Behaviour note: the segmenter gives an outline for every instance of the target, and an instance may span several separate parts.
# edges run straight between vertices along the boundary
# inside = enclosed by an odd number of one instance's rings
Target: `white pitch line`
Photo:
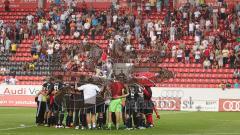
[[[36,126],[37,125],[32,125],[28,126],[25,126],[12,128],[0,129],[0,131],[5,131],[19,129],[28,128]]]
[[[215,119],[207,119],[213,121],[228,122],[233,122],[240,121],[240,120],[227,120]]]
[[[239,135],[239,133],[235,133],[225,132],[226,133],[223,132],[221,133],[194,133],[180,134],[164,134],[163,132],[163,135]],[[28,128],[36,126],[37,125],[29,125],[31,126],[27,126],[12,128],[0,129],[0,131],[5,131],[19,129]]]
[[[179,114],[192,113],[194,112],[173,112],[167,113],[169,112],[163,113],[165,112],[159,112],[159,115],[169,115],[173,114],[174,115]]]

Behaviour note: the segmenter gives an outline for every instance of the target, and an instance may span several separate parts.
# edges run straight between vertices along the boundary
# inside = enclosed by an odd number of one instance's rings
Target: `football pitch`
[[[180,112],[160,111],[161,119],[159,120],[155,119],[155,127],[150,129],[140,130],[130,130],[132,131],[122,130],[87,130],[63,129],[59,129],[44,127],[36,127],[34,123],[35,119],[35,108],[26,108],[0,107],[0,135],[93,135],[110,135],[114,134],[125,135],[180,135],[178,134],[194,135],[240,135],[240,112]]]

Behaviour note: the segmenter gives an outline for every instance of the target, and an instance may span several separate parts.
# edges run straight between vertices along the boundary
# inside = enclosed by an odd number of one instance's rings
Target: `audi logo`
[[[227,101],[223,102],[223,109],[226,111],[240,111],[240,101]]]
[[[156,100],[154,104],[157,106],[157,109],[166,110],[175,110],[176,108],[176,101],[174,100]]]
[[[161,91],[161,97],[168,98],[168,97],[171,98],[180,98],[184,96],[184,91],[180,90],[165,90]]]

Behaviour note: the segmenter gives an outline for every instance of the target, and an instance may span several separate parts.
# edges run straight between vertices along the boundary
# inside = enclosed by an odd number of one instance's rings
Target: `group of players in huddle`
[[[68,128],[73,127],[76,129],[94,129],[98,128],[102,129],[106,127],[108,129],[112,129],[113,125],[118,130],[121,122],[123,122],[127,130],[136,129],[134,128],[141,129],[149,128],[153,127],[153,110],[157,114],[157,118],[160,118],[157,112],[154,108],[154,104],[151,100],[152,94],[150,86],[146,86],[136,83],[130,83],[124,82],[121,78],[115,79],[108,83],[103,85],[98,85],[94,82],[92,78],[86,79],[88,80],[79,85],[79,87],[65,84],[62,80],[62,77],[58,77],[56,78],[48,78],[45,82],[41,91],[37,94],[35,99],[37,103],[37,107],[36,120],[37,125],[44,125],[50,127],[54,126],[57,128]],[[64,125],[63,123],[65,111],[67,113]]]

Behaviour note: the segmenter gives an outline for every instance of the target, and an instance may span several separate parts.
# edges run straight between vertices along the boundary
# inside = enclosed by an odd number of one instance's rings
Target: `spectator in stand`
[[[57,35],[60,36],[61,35],[63,30],[63,26],[61,22],[59,21],[57,24],[57,30],[56,28],[57,32]]]
[[[235,68],[233,75],[234,78],[240,79],[240,70],[236,69]]]
[[[240,88],[240,86],[239,81],[235,81],[234,86],[234,88]]]
[[[216,60],[214,60],[212,65],[212,69],[218,69],[218,64]]]
[[[146,2],[145,5],[145,11],[148,16],[151,12],[151,3],[150,2]]]
[[[7,12],[11,11],[10,10],[10,1],[9,0],[5,0],[4,3],[6,13]]]
[[[34,41],[31,48],[31,55],[33,55],[37,53],[37,48],[36,47],[38,44],[37,40],[34,40]]]
[[[229,82],[226,83],[226,88],[228,88],[228,89],[232,87],[231,83]]]
[[[212,25],[210,19],[207,19],[205,23],[206,31],[210,31],[210,29]]]
[[[211,63],[209,59],[207,58],[206,58],[203,63],[204,70],[205,69],[210,69]]]
[[[91,20],[87,21],[84,23],[84,35],[87,36],[91,26],[90,22],[89,21]]]
[[[214,29],[217,29],[218,27],[218,9],[213,9],[213,16],[212,14],[213,21],[213,25]]]
[[[39,57],[40,56],[36,53],[37,54],[33,54],[33,61],[36,61],[34,62],[38,61]]]
[[[35,64],[33,63],[29,63],[29,65],[28,69],[31,71],[35,71]]]
[[[30,26],[33,22],[34,16],[29,13],[26,18],[27,20],[27,22]]]
[[[18,81],[15,77],[16,76],[12,76],[9,80],[9,84],[12,85],[16,85]]]
[[[157,12],[160,12],[162,9],[162,0],[157,0],[156,6],[157,10]]]
[[[229,51],[226,47],[222,50],[223,62],[223,66],[224,68],[227,63],[228,63]]]
[[[10,46],[12,42],[11,41],[9,38],[6,38],[5,45],[5,52],[8,53],[10,52]]]
[[[172,46],[172,51],[171,49],[172,53],[172,58],[176,58],[176,56],[177,48],[175,44]]]
[[[232,52],[229,58],[230,66],[230,68],[233,68],[231,69],[235,68],[236,61],[236,57],[234,53]]]
[[[80,37],[80,32],[79,31],[75,31],[73,35],[75,39],[79,39]]]
[[[223,56],[221,52],[220,52],[216,58],[218,62],[218,67],[221,68],[223,67]]]
[[[224,81],[222,81],[219,85],[219,89],[220,87],[223,91],[224,90],[226,89],[226,85]]]
[[[136,25],[134,29],[135,30],[134,34],[135,32],[135,37],[136,37],[138,41],[141,35],[141,28],[138,24],[137,27]]]
[[[199,64],[198,63],[200,62],[201,58],[201,53],[199,49],[198,48],[195,52],[195,63]]]
[[[195,24],[191,21],[189,24],[189,35],[193,35],[194,34],[194,30]]]
[[[210,50],[211,49],[207,48],[203,50],[204,57],[210,59]]]
[[[29,66],[28,63],[24,62],[26,63],[23,63],[22,67],[22,71],[28,71],[29,70]]]
[[[91,35],[91,39],[94,40],[95,40],[96,33],[96,29],[94,25],[90,30]]]
[[[209,57],[210,63],[213,64],[215,59],[213,51],[211,51]]]
[[[16,43],[12,43],[11,46],[11,53],[15,54],[17,50],[17,44]]]
[[[8,76],[6,76],[3,83],[7,84],[8,86],[10,83],[10,77]]]
[[[237,44],[234,48],[235,52],[238,52],[240,49],[240,43],[238,46]]]
[[[7,71],[5,67],[1,66],[0,71],[0,75],[4,75],[6,72]]]
[[[172,21],[172,24],[170,28],[170,41],[175,41],[175,37],[176,29]]]
[[[43,24],[43,23],[39,21],[37,24],[38,35],[41,35],[42,34]]]
[[[0,55],[4,54],[5,50],[4,44],[3,46],[1,43],[0,48]]]
[[[190,55],[191,51],[189,47],[187,47],[187,49],[185,51],[185,63],[190,63]]]
[[[24,31],[26,32],[25,34],[25,38],[26,40],[29,36],[29,33],[26,33],[29,31],[31,31],[31,35],[34,36],[38,35],[37,34],[37,26],[38,28],[37,24],[33,23],[31,23],[33,24],[29,26],[28,30]]]
[[[178,62],[182,62],[183,52],[183,51],[180,47],[177,51],[177,56]]]
[[[48,61],[48,62],[52,62],[53,56],[53,49],[54,48],[50,47],[47,49]]]

